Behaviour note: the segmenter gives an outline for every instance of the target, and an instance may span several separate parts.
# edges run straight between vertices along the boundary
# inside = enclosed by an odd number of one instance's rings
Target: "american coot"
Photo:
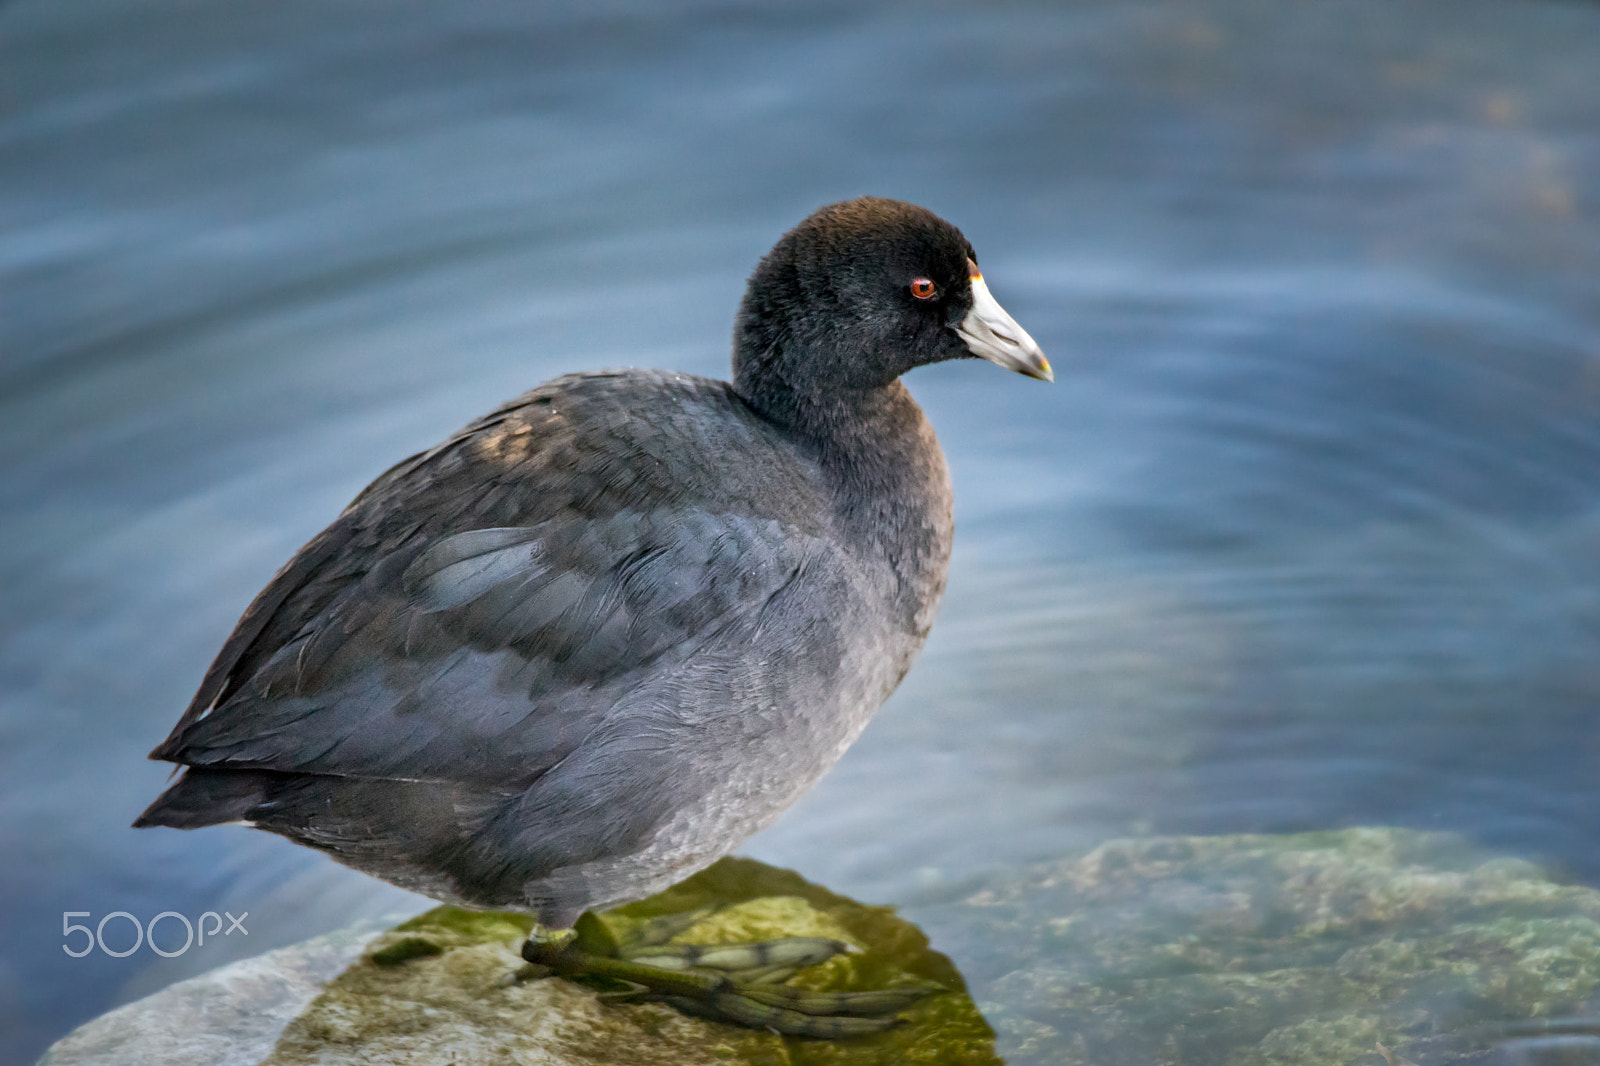
[[[921,365],[975,356],[1038,379],[1052,379],[1044,354],[991,296],[964,235],[924,208],[869,197],[823,207],[781,238],[752,274],[735,324],[732,383],[636,368],[565,376],[542,385],[384,473],[284,567],[244,613],[173,732],[150,756],[188,769],[134,824],[186,828],[241,821],[327,852],[342,863],[442,901],[531,911],[543,928],[523,954],[565,973],[585,954],[567,932],[584,911],[645,897],[707,865],[771,822],[838,759],[905,674],[928,633],[945,584],[952,532],[949,475],[932,429],[898,377]],[[881,1019],[815,1019],[741,996],[738,975],[652,983],[636,964],[611,959],[612,971],[669,995],[701,991],[719,1016],[812,1034],[869,1030]],[[797,1004],[824,1015],[852,1004]]]

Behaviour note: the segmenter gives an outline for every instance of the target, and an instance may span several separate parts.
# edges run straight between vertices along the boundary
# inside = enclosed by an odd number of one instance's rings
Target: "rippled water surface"
[[[1059,378],[1052,389],[974,363],[919,370],[910,382],[941,434],[957,486],[958,543],[945,610],[918,667],[836,772],[746,851],[862,899],[897,903],[939,942],[939,906],[990,872],[1133,833],[1286,830],[1377,823],[1453,829],[1600,884],[1600,6],[1583,2],[1179,0],[1117,3],[649,5],[210,3],[16,0],[0,8],[0,671],[0,1059],[24,1061],[71,1025],[117,1002],[237,956],[423,903],[264,833],[128,830],[166,775],[142,755],[165,734],[249,597],[373,475],[501,400],[563,370],[636,363],[721,375],[742,278],[779,233],[820,203],[869,192],[923,202],[965,228],[999,297],[1050,353]],[[177,957],[65,958],[61,912],[249,911],[248,930]]]

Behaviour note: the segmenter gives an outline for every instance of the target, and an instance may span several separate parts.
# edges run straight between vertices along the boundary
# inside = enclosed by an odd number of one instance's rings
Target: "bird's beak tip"
[[[1053,369],[1037,344],[994,299],[981,275],[975,271],[971,276],[973,307],[956,331],[972,354],[1010,370],[1041,381],[1053,382]]]

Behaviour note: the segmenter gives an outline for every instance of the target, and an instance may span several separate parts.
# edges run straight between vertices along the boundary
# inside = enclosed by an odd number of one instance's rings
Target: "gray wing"
[[[737,642],[758,628],[779,592],[803,570],[825,575],[840,562],[829,549],[812,471],[723,383],[686,376],[624,370],[571,376],[549,382],[382,475],[282,569],[241,618],[177,726],[151,756],[192,766],[415,780],[468,780],[486,787],[519,789],[566,756],[632,686],[714,641]]]
[[[749,641],[822,544],[772,519],[680,509],[645,513],[627,509],[603,517],[461,531],[388,556],[341,590],[318,617],[275,651],[227,700],[174,733],[165,756],[195,767],[268,770],[415,781],[466,781],[487,789],[523,788],[576,749],[616,702],[640,682],[714,643],[725,650]]]

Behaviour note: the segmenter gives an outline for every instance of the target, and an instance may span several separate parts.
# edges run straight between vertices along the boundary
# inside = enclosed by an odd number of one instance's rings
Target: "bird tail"
[[[219,771],[190,768],[133,822],[135,828],[162,826],[184,829],[251,820],[284,775],[267,771]]]

